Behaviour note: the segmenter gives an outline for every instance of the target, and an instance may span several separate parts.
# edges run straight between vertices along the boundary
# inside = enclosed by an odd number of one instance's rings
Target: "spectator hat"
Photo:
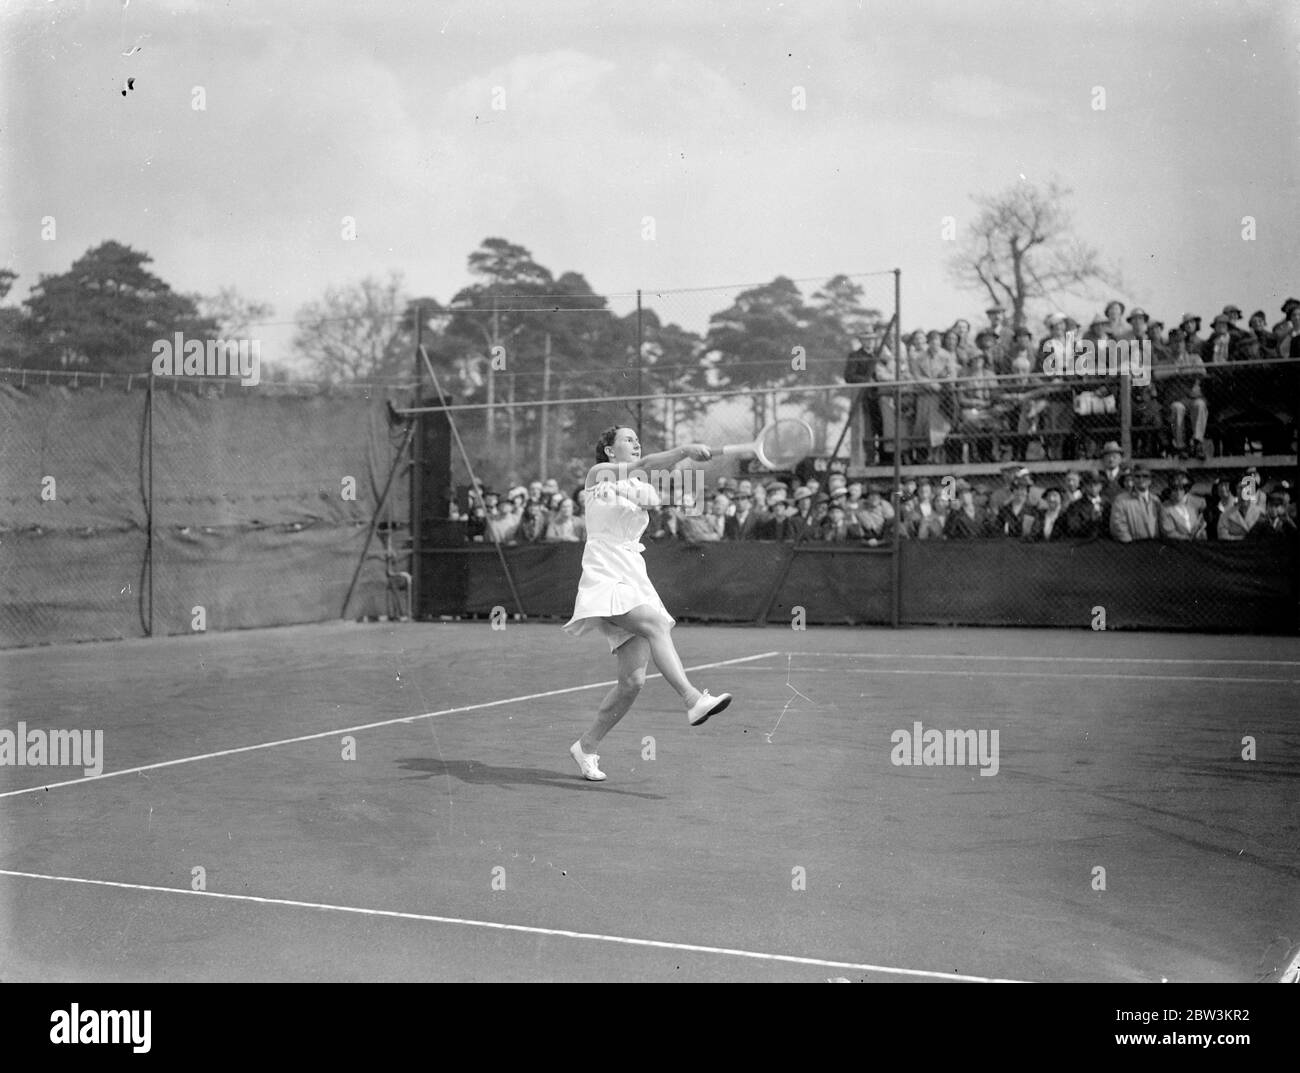
[[[1047,315],[1044,322],[1049,327],[1062,322],[1065,320],[1064,315],[1058,312],[1052,312]]]
[[[1118,305],[1120,308],[1120,314],[1123,315],[1127,307],[1126,307],[1125,303],[1118,299],[1112,299],[1107,303],[1105,308],[1108,310],[1112,305]]]
[[[510,489],[507,496],[508,499],[522,498],[527,499],[529,494],[527,488],[518,485]]]
[[[797,503],[802,500],[813,498],[813,493],[807,487],[800,487],[793,493],[793,501]]]
[[[815,506],[827,504],[830,498],[825,492],[817,492],[813,500]]]
[[[1122,449],[1117,441],[1106,441],[1101,450],[1101,455],[1113,454],[1123,454]]]
[[[1027,327],[1021,326],[1015,330],[1013,338],[1019,338],[1022,336],[1032,338],[1033,334]]]
[[[1230,304],[1224,307],[1222,311],[1222,315],[1227,317],[1231,320],[1240,319],[1243,315],[1239,307]]]
[[[1170,483],[1171,487],[1180,488],[1191,488],[1192,482],[1188,472],[1180,470],[1174,473],[1171,478]]]
[[[1300,305],[1300,299],[1289,297],[1282,305],[1281,310],[1284,315],[1289,315],[1292,309]]]
[[[1212,325],[1216,327],[1220,324],[1224,324],[1231,325],[1233,319],[1221,313],[1212,320]]]
[[[1075,319],[1067,314],[1063,319],[1063,323],[1068,327],[1074,326],[1075,328],[1080,327],[1080,323]]]
[[[1267,314],[1262,310],[1257,310],[1250,315],[1249,322],[1253,323],[1258,318],[1266,324],[1267,322]]]
[[[1180,325],[1184,325],[1188,323],[1194,322],[1199,326],[1202,322],[1202,318],[1198,315],[1191,312],[1183,314]]]
[[[1131,475],[1136,478],[1139,477],[1152,477],[1152,472],[1146,465],[1139,463],[1132,468]]]
[[[1105,481],[1103,474],[1097,471],[1085,471],[1082,475],[1082,484],[1087,485],[1104,485]]]
[[[489,487],[485,487],[480,490],[480,496],[485,499],[489,496],[499,498],[501,494]]]
[[[1271,506],[1281,506],[1285,504],[1286,498],[1282,492],[1274,490],[1268,493],[1266,499],[1267,504]]]
[[[999,337],[997,333],[987,329],[977,332],[975,340],[977,346],[981,345],[984,341],[989,340],[996,342]]]
[[[1111,322],[1101,313],[1097,313],[1090,323],[1090,327],[1095,327],[1107,325]]]
[[[995,305],[986,309],[986,314],[1000,313],[1004,313],[1006,312],[1005,308],[999,305]]]
[[[847,498],[847,490],[845,487],[841,486],[831,490],[828,497],[832,500],[843,498]]]
[[[1149,317],[1145,310],[1144,310],[1139,307],[1135,307],[1126,319],[1130,323],[1137,318],[1141,318],[1149,321]]]
[[[559,492],[559,488],[558,481],[554,478],[549,478],[543,482],[543,491],[549,493]]]
[[[1155,319],[1149,321],[1149,326],[1154,329],[1157,328],[1164,328],[1166,323],[1161,320]]]

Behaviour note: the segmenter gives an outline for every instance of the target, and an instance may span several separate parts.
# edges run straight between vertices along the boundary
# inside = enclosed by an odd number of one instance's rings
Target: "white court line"
[[[884,659],[889,660],[912,659],[992,661],[1004,662],[1011,661],[1037,662],[1126,663],[1186,664],[1201,665],[1237,665],[1300,666],[1300,661],[1283,660],[1166,658],[1054,656],[1019,656],[959,654],[906,653],[805,652],[777,653],[787,655],[849,658],[854,659]]]
[[[1012,678],[1040,678],[1074,680],[1099,679],[1140,682],[1165,681],[1279,684],[1300,684],[1300,679],[1253,677],[1132,674],[1128,675],[1018,671],[944,670],[883,668],[801,667],[794,670],[835,674],[896,675],[928,677],[941,676]],[[785,668],[751,668],[756,672],[783,673]]]
[[[556,696],[595,688],[610,687],[618,683],[615,679],[561,689],[541,692],[391,719],[246,746],[222,750],[120,770],[0,793],[0,799],[65,786],[83,784],[128,774],[143,772],[220,757],[308,741],[419,720]],[[699,665],[685,669],[692,672],[768,658],[779,653],[767,652],[760,654]],[[661,677],[660,674],[647,675],[647,679]]]
[[[804,965],[929,978],[952,981],[986,983],[1015,983],[1021,981],[810,958],[737,949],[671,942],[451,917],[217,892],[164,887],[103,880],[23,872],[0,869],[0,875],[110,887],[129,890],[204,897],[261,904],[329,911],[432,923],[460,925],[529,934],[578,939],[678,951],[729,956]]]

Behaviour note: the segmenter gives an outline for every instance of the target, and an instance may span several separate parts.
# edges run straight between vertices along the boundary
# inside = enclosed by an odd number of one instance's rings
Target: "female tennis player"
[[[687,678],[669,632],[675,624],[648,578],[639,539],[650,520],[646,508],[661,505],[657,490],[643,479],[648,472],[675,468],[688,459],[701,462],[711,458],[711,448],[702,444],[691,444],[643,457],[635,430],[618,426],[607,429],[597,441],[597,463],[589,472],[583,493],[587,531],[580,582],[573,616],[563,629],[575,637],[594,630],[603,635],[618,660],[618,681],[602,701],[592,727],[569,749],[585,780],[604,781],[595,747],[631,708],[644,683],[647,665],[651,655],[664,678],[682,697],[689,725],[698,726],[725,709],[733,698],[727,693],[714,696],[693,686]]]

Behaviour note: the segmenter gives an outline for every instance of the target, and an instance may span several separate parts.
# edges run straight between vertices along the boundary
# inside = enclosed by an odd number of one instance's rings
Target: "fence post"
[[[148,602],[147,636],[154,637],[154,530],[155,526],[154,511],[154,414],[155,410],[154,397],[154,375],[151,369],[148,380],[147,403],[147,458],[148,470],[146,511],[147,517],[146,555],[147,567]]]
[[[1124,459],[1131,459],[1132,431],[1132,412],[1131,379],[1127,372],[1120,375],[1120,415],[1121,437],[1120,443]]]
[[[902,416],[900,379],[902,375],[901,338],[901,270],[896,268],[894,272],[895,320],[894,357],[895,361],[894,414],[894,472],[891,499],[894,509],[891,566],[891,627],[898,628],[900,624],[901,582],[901,546],[900,533],[901,511],[900,489],[901,485],[901,436]]]
[[[409,480],[409,529],[411,548],[410,575],[410,604],[412,621],[418,621],[420,612],[421,567],[420,550],[420,522],[422,495],[421,482],[421,424],[424,415],[417,414],[413,418],[412,428],[415,432],[409,439],[411,454],[411,466]],[[423,370],[422,359],[422,307],[417,305],[415,312],[415,406],[423,406],[422,391]],[[400,449],[403,453],[406,449],[405,442]]]

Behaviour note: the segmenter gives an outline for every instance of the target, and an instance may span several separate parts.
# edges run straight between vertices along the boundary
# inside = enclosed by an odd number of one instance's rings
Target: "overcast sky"
[[[988,304],[948,282],[941,219],[969,220],[972,195],[1057,177],[1070,185],[1078,235],[1100,247],[1129,283],[1122,298],[1167,316],[1216,312],[1228,301],[1277,316],[1282,299],[1300,290],[1300,5],[1284,2],[920,2],[739,3],[704,0],[473,2],[3,0],[0,4],[0,238],[21,299],[41,272],[62,272],[90,246],[112,238],[152,255],[154,271],[180,291],[208,293],[229,285],[273,305],[284,322],[327,287],[400,269],[409,290],[446,299],[467,282],[466,257],[486,236],[522,243],[552,272],[581,271],[597,291],[696,286],[902,268],[905,327],[945,325]],[[717,301],[685,296],[663,312],[697,330]],[[290,329],[262,328],[265,359],[283,358]],[[56,217],[57,240],[41,241],[44,216]],[[1257,240],[1242,241],[1242,217],[1255,217]],[[357,240],[341,238],[342,217],[356,218]],[[654,241],[641,237],[645,216],[655,219]],[[1095,86],[1105,88],[1105,110],[1093,109]],[[1072,301],[1066,311],[1092,313],[1091,302]],[[191,107],[198,86],[207,108]]]

